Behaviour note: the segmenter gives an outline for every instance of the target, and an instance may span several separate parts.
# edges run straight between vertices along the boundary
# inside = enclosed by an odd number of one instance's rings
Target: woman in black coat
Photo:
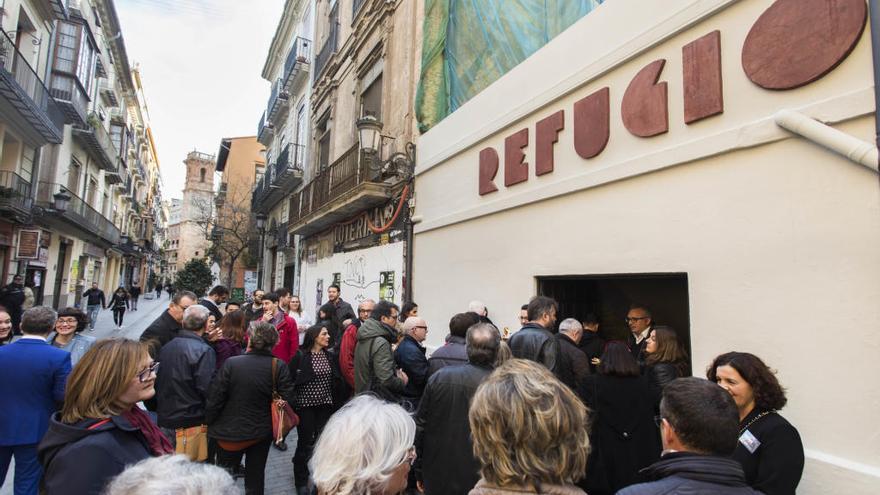
[[[263,494],[265,466],[272,440],[272,423],[270,409],[273,391],[273,361],[275,388],[285,401],[292,403],[294,396],[294,387],[287,367],[270,352],[279,338],[276,328],[270,323],[258,323],[248,330],[248,348],[247,354],[228,358],[212,383],[206,407],[206,421],[208,425],[208,435],[218,443],[218,464],[231,472],[239,466],[243,455],[245,456],[245,489],[248,494]]]
[[[117,330],[121,329],[123,324],[124,315],[129,306],[129,296],[127,292],[123,287],[118,287],[114,293],[110,301],[108,302],[107,307],[112,309],[114,320]]]
[[[646,355],[645,364],[645,375],[648,379],[655,398],[655,409],[659,412],[659,403],[663,389],[666,385],[675,379],[689,375],[687,355],[680,343],[674,328],[666,326],[656,326],[650,330],[645,351]]]
[[[294,408],[301,420],[297,428],[298,437],[296,451],[293,459],[295,485],[298,493],[306,489],[309,477],[308,463],[311,457],[315,442],[332,414],[343,405],[349,395],[347,384],[343,379],[339,366],[337,356],[328,351],[330,343],[329,329],[317,323],[306,331],[302,345],[290,362],[291,372],[294,376],[296,397]]]
[[[317,321],[316,326],[321,326],[327,329],[330,339],[329,348],[338,348],[338,343],[340,342],[342,325],[338,318],[335,306],[331,303],[326,303],[319,308],[317,315]]]
[[[654,406],[647,380],[641,376],[639,366],[624,342],[612,341],[607,346],[602,355],[597,375],[589,375],[581,386],[580,395],[591,411],[591,454],[588,462],[586,478],[580,484],[591,495],[611,494],[626,486],[637,482],[637,471],[659,460],[661,448],[659,431],[654,421]]]
[[[741,463],[748,483],[754,488],[768,495],[794,495],[802,475],[805,461],[803,446],[797,429],[776,412],[784,407],[787,401],[785,394],[774,373],[762,360],[753,354],[738,352],[730,352],[717,357],[707,371],[707,378],[717,383],[731,394],[739,410],[740,424],[740,438],[732,457]]]

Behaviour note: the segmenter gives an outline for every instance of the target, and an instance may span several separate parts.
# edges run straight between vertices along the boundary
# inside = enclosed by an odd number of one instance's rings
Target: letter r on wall
[[[497,152],[493,147],[488,147],[480,151],[479,156],[479,195],[485,195],[494,192],[498,190],[493,181],[499,169],[499,157]]]

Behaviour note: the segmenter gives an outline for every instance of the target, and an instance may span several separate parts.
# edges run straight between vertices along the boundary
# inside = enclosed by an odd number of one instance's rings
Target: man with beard
[[[559,343],[553,336],[551,330],[555,329],[557,317],[558,304],[554,299],[542,296],[537,296],[530,301],[527,311],[529,321],[517,332],[512,335],[508,342],[514,357],[531,360],[542,364],[552,372],[559,377],[563,368],[559,353]]]

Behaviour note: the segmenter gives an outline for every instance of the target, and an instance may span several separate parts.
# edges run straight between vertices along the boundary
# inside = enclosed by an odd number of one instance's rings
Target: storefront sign
[[[41,230],[19,230],[18,235],[18,242],[16,254],[16,258],[21,259],[37,259],[39,254],[40,240]]]
[[[810,84],[833,70],[849,55],[862,35],[867,19],[867,8],[864,0],[778,0],[756,20],[743,43],[741,54],[742,69],[750,81],[760,87],[772,90],[790,90]],[[689,125],[722,112],[724,108],[721,63],[721,32],[713,31],[682,47],[682,58],[684,122]],[[669,131],[668,83],[659,81],[668,61],[659,58],[636,73],[625,90],[621,103],[620,116],[624,127],[634,136],[649,138]],[[575,102],[573,106],[573,130],[569,144],[583,160],[597,158],[604,150],[610,138],[610,87],[605,87]],[[554,171],[554,146],[564,128],[565,110],[557,110],[535,123],[534,139],[535,157],[534,172],[537,177]],[[506,137],[504,141],[504,187],[510,187],[529,180],[529,165],[523,150],[530,145],[530,130],[527,126]],[[485,195],[498,191],[495,180],[500,168],[500,153],[493,147],[486,147],[478,152],[478,194]]]
[[[333,237],[335,251],[339,251],[346,245],[378,235],[370,227],[371,225],[375,228],[386,226],[394,217],[396,206],[395,202],[389,202],[382,206],[376,207],[364,212],[350,222],[338,225],[334,228]],[[372,245],[379,242],[377,237],[375,243],[368,243]],[[398,221],[403,217],[399,214]]]

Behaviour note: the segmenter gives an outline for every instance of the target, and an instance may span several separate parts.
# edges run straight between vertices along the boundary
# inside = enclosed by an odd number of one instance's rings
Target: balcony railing
[[[26,60],[16,48],[13,40],[3,31],[0,40],[0,92],[18,111],[42,139],[46,143],[61,143],[63,138],[64,113],[59,105],[53,99],[49,91]]]
[[[30,213],[33,202],[31,196],[31,183],[25,180],[16,173],[9,171],[0,171],[0,210],[5,210],[26,215]]]
[[[253,193],[252,202],[252,210],[266,212],[270,209],[301,183],[305,148],[301,145],[289,143],[279,154],[275,161],[268,166],[262,179],[257,185]]]
[[[40,181],[38,185],[36,203],[43,208],[51,208],[54,202],[54,194],[63,190],[72,197],[64,213],[59,215],[51,215],[52,218],[59,217],[65,220],[75,227],[94,235],[113,245],[118,244],[120,239],[120,231],[112,222],[86,203],[79,197],[60,184]]]
[[[331,56],[337,51],[338,40],[339,22],[331,24],[329,33],[324,43],[315,60],[314,77],[316,81],[320,76]]]
[[[290,91],[292,86],[298,75],[306,71],[310,63],[312,41],[298,36],[294,41],[285,63],[283,80],[285,89]]]
[[[263,144],[267,146],[270,144],[274,135],[274,125],[271,121],[267,121],[266,116],[265,110],[260,119],[258,126],[258,141]]]
[[[86,125],[87,121],[86,119],[89,100],[86,95],[75,80],[75,76],[67,74],[55,72],[52,76],[50,84],[50,93],[58,103],[63,111],[66,118],[67,123],[82,127]]]
[[[284,87],[282,79],[279,78],[273,85],[268,104],[266,114],[267,120],[274,122],[276,118],[280,115],[281,111],[287,104],[289,97],[289,93]]]
[[[96,160],[97,163],[105,170],[109,172],[115,172],[119,166],[119,154],[109,134],[101,124],[97,116],[93,112],[88,119],[88,123],[83,128],[73,127],[73,135]]]
[[[380,173],[369,168],[370,159],[359,159],[359,147],[356,145],[320,173],[302,189],[292,197],[289,220],[291,224],[297,223],[331,202],[339,198],[364,183],[383,183],[384,181]]]

